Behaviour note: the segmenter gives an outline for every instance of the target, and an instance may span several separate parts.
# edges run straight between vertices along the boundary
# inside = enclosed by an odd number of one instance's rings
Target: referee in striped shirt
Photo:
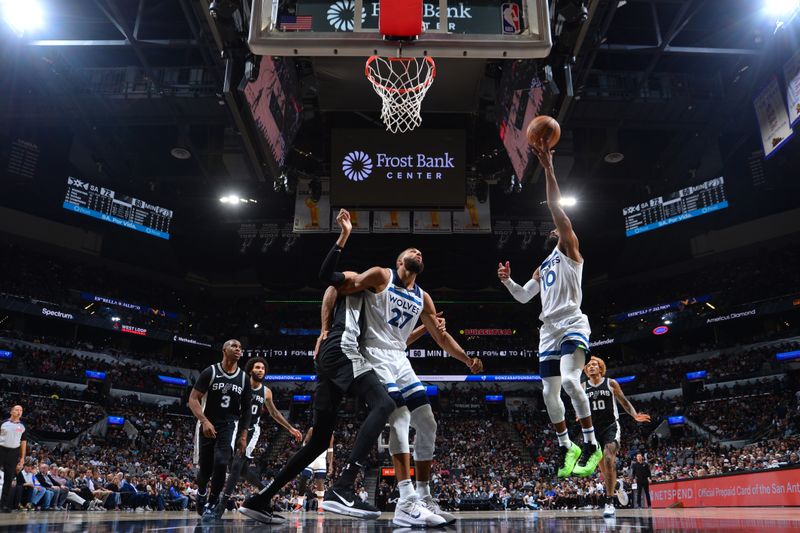
[[[0,464],[4,473],[4,481],[2,489],[2,498],[0,502],[3,512],[11,512],[11,485],[18,472],[22,470],[27,446],[26,431],[25,426],[19,421],[24,411],[21,405],[14,405],[10,412],[10,418],[0,425]]]

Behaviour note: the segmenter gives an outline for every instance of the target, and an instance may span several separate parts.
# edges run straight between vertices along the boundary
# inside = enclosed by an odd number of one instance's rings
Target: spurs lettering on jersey
[[[243,387],[239,386],[235,384],[222,382],[217,382],[212,384],[211,390],[218,391],[222,394],[226,394],[232,392],[236,393],[241,395],[243,391]]]

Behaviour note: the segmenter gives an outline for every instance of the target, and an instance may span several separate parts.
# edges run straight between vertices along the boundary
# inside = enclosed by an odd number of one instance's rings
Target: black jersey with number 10
[[[244,371],[238,367],[234,373],[228,374],[222,369],[221,364],[217,363],[206,368],[200,375],[194,387],[198,391],[205,394],[201,403],[205,415],[213,425],[224,423],[239,421],[244,410],[250,411],[251,407],[251,390],[248,377]]]
[[[618,411],[613,391],[609,388],[609,379],[604,377],[602,381],[596,385],[592,385],[591,381],[586,382],[586,394],[589,400],[593,425],[597,431],[605,428],[616,422],[618,418]]]

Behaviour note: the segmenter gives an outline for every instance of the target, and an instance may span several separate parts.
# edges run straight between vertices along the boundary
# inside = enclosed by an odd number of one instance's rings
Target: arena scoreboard
[[[172,210],[150,204],[142,200],[120,194],[113,190],[95,185],[83,180],[68,176],[66,194],[62,208],[164,239],[169,239],[169,232],[173,214]]]
[[[685,188],[665,196],[660,196],[639,204],[624,208],[623,213],[625,224],[626,236],[630,237],[648,231],[710,213],[728,207],[728,203],[725,194],[723,177],[718,177],[699,184]]]

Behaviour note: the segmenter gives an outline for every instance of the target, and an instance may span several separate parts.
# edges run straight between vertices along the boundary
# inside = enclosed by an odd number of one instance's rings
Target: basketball
[[[527,136],[529,144],[533,146],[539,143],[542,139],[547,140],[550,150],[558,143],[560,136],[560,128],[559,124],[553,117],[542,115],[533,119],[529,124],[527,128]]]

